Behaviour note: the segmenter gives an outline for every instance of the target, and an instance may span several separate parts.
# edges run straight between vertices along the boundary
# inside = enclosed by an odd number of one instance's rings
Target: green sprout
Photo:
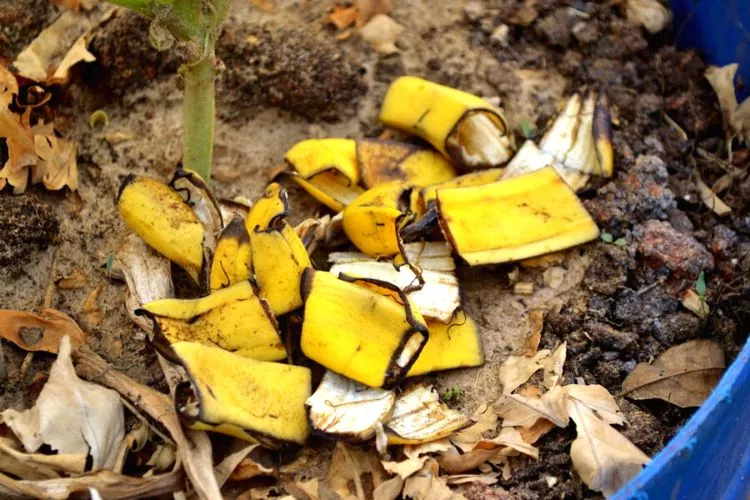
[[[530,122],[524,118],[520,124],[521,133],[524,138],[529,139],[533,138],[536,134],[536,129],[534,125]]]
[[[453,387],[448,389],[444,392],[442,396],[442,400],[447,403],[457,403],[463,398],[464,394],[464,390],[457,387]]]
[[[612,234],[607,232],[602,232],[600,236],[600,238],[603,242],[608,243],[613,243],[614,239]]]
[[[703,271],[701,271],[695,283],[695,290],[702,302],[705,302],[706,286],[705,276]]]
[[[215,54],[215,45],[221,26],[227,15],[230,0],[109,0],[115,4],[128,8],[151,19],[149,37],[153,46],[159,50],[167,50],[177,41],[186,53],[186,61],[178,70],[184,81],[183,120],[184,124],[183,143],[183,167],[194,171],[210,182],[214,139],[215,103],[214,89],[218,66]]]

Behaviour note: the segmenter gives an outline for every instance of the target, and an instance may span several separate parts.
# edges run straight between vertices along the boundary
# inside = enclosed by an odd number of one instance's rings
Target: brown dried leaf
[[[381,461],[383,468],[389,473],[398,475],[403,479],[405,479],[421,469],[426,461],[430,457],[426,456],[431,453],[444,452],[452,448],[449,440],[445,439],[413,446],[404,446],[404,453],[407,458],[401,462],[391,461]]]
[[[589,409],[595,412],[597,416],[609,424],[616,425],[621,425],[626,423],[626,419],[620,410],[613,396],[602,385],[581,385],[575,384],[562,387],[569,399],[574,400],[584,405]]]
[[[356,21],[356,27],[363,27],[373,16],[380,14],[389,14],[393,7],[393,0],[355,0],[355,6],[359,12]]]
[[[98,304],[98,298],[101,291],[101,287],[98,287],[90,292],[83,304],[81,314],[81,318],[83,322],[93,327],[99,326],[102,321],[102,313]]]
[[[6,410],[0,414],[4,423],[9,426],[28,452],[35,452],[44,444],[48,445],[55,451],[65,454],[90,454],[93,460],[92,469],[110,468],[114,465],[119,445],[124,437],[124,416],[123,407],[116,392],[94,384],[80,380],[76,375],[70,356],[71,348],[69,337],[64,336],[61,340],[57,359],[50,370],[50,375],[35,404],[31,409],[20,412],[13,409]]]
[[[441,469],[450,474],[461,474],[476,469],[481,465],[489,461],[502,453],[505,449],[499,448],[494,449],[476,449],[460,454],[455,449],[451,452],[440,455],[438,459]]]
[[[600,491],[607,497],[612,495],[634,477],[650,459],[625,437],[597,416],[584,404],[574,399],[569,399],[569,411],[571,418],[575,421],[578,434],[571,447],[570,453],[574,469],[588,486],[595,491]]]
[[[403,492],[403,497],[415,500],[459,500],[466,498],[459,493],[452,491],[447,485],[445,480],[437,475],[437,474],[428,462],[423,469],[419,473],[408,478],[405,482]]]
[[[503,454],[512,455],[516,452],[524,454],[536,459],[539,457],[539,450],[525,441],[517,430],[513,428],[503,428],[495,439],[488,440],[483,440],[477,443],[476,449],[483,449],[490,450],[498,448],[506,448]]]
[[[469,484],[480,484],[489,485],[497,483],[499,474],[500,473],[494,473],[472,474],[462,474],[443,476],[448,485]]]
[[[229,479],[234,480],[233,475],[242,465],[244,474],[250,472],[250,462],[258,466],[253,460],[247,458],[252,451],[260,445],[256,444],[249,444],[243,441],[235,440],[229,453],[219,464],[214,467],[214,474],[220,487]],[[254,474],[246,477],[254,477],[261,474]],[[248,460],[246,464],[242,463]]]
[[[4,107],[12,102],[12,96],[18,94],[18,84],[15,76],[4,65],[0,63],[0,106]]]
[[[406,29],[388,16],[383,14],[378,14],[372,18],[369,22],[360,29],[360,35],[378,54],[387,55],[392,54],[399,51],[395,43]]]
[[[337,29],[341,29],[349,27],[354,23],[358,16],[359,10],[354,6],[346,7],[338,5],[334,5],[331,13],[326,16],[326,21],[334,25]]]
[[[50,83],[64,84],[68,81],[71,68],[79,62],[92,62],[96,60],[95,56],[87,50],[88,40],[85,35],[78,38],[65,55],[60,63],[57,67],[51,79]]]
[[[0,472],[11,474],[21,479],[29,480],[55,478],[65,474],[82,474],[85,468],[86,454],[56,454],[52,455],[37,453],[25,453],[19,450],[19,443],[7,438],[0,438]]]
[[[380,484],[373,492],[373,500],[396,500],[400,495],[404,485],[404,481],[400,476],[396,476]]]
[[[274,476],[274,469],[266,467],[249,457],[241,461],[230,475],[229,480],[234,481],[238,481],[248,479],[259,476]]]
[[[717,216],[725,216],[732,212],[732,209],[715,193],[705,183],[700,177],[697,177],[695,182],[700,197],[703,204],[713,211]]]
[[[688,289],[681,295],[681,302],[684,307],[703,319],[707,318],[710,312],[709,307],[704,297],[699,296],[694,289]]]
[[[537,353],[543,327],[544,313],[540,310],[532,310],[529,315],[530,333],[526,339],[524,348],[521,354],[522,356],[533,357]]]
[[[555,349],[548,358],[542,359],[540,363],[544,369],[543,376],[544,374],[543,382],[544,386],[549,389],[560,384],[562,380],[563,370],[567,352],[566,349],[566,342],[564,342]]]
[[[69,276],[66,276],[57,280],[56,283],[58,287],[63,290],[79,289],[84,287],[88,284],[88,280],[84,271],[77,267],[75,267]]]
[[[533,444],[540,438],[556,427],[555,424],[546,419],[538,419],[534,425],[527,429],[522,427],[517,429],[523,440],[530,444]]]
[[[559,387],[554,387],[540,398],[525,397],[517,394],[505,395],[493,405],[494,410],[502,420],[503,427],[521,427],[528,429],[535,425],[539,419],[545,419],[560,427],[567,427],[569,420],[566,405],[566,392]]]
[[[658,0],[627,0],[626,9],[627,19],[631,22],[639,24],[652,34],[657,33],[665,28],[671,20],[671,12]]]
[[[683,408],[700,406],[709,395],[722,376],[725,366],[723,349],[719,344],[711,340],[700,339],[690,341],[670,348],[659,356],[653,364],[641,363],[624,380],[622,389],[624,395],[632,399],[661,399]]]
[[[14,193],[18,194],[25,191],[28,180],[27,168],[37,163],[38,158],[35,152],[33,132],[30,126],[29,120],[31,109],[29,108],[20,116],[12,112],[7,105],[0,101],[0,138],[5,138],[8,151],[8,158],[0,173],[0,179],[4,179],[9,184],[14,187]]]
[[[40,161],[32,169],[32,184],[42,182],[48,190],[59,190],[66,186],[75,191],[78,186],[76,152],[76,142],[61,139],[56,136],[51,124],[40,124],[33,127],[35,151]]]
[[[471,418],[476,423],[450,437],[450,441],[457,447],[465,452],[472,450],[477,442],[485,437],[485,432],[494,432],[498,424],[498,415],[489,405],[483,404],[477,410]]]
[[[750,143],[750,99],[746,99],[739,106],[735,92],[734,79],[738,66],[737,62],[721,67],[711,66],[706,70],[705,75],[717,96],[723,117],[724,127],[727,138],[727,146],[731,153],[731,142],[735,137],[739,137],[747,143]]]
[[[61,339],[66,335],[70,336],[72,346],[77,347],[88,342],[87,336],[78,326],[74,320],[62,312],[52,309],[44,309],[40,314],[24,311],[0,310],[0,337],[15,344],[26,351],[42,351],[57,354]]]
[[[523,384],[528,381],[531,376],[543,367],[540,361],[550,356],[550,351],[546,349],[536,353],[533,357],[521,356],[510,356],[503,362],[499,368],[499,379],[502,389],[502,394],[510,394]]]
[[[361,500],[372,497],[372,491],[366,491],[362,476],[370,473],[372,480],[372,489],[376,488],[385,480],[387,476],[375,454],[358,448],[349,446],[342,442],[338,442],[324,483],[328,488],[340,496],[342,500],[349,498],[357,498]]]

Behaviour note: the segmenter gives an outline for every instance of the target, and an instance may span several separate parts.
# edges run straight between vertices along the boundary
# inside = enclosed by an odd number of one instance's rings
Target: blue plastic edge
[[[720,382],[709,397],[678,433],[653,459],[642,471],[612,498],[618,500],[634,499],[643,500],[672,500],[701,498],[722,499],[750,499],[750,396],[750,338],[748,338],[742,351],[725,373]]]

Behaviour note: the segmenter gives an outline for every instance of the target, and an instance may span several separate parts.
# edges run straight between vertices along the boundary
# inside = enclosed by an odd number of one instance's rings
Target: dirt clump
[[[693,237],[679,232],[666,221],[651,220],[635,228],[634,235],[639,240],[638,249],[650,266],[654,268],[665,267],[669,269],[675,277],[694,279],[703,271],[711,271],[714,267],[714,258],[703,245]]]
[[[311,120],[337,121],[356,113],[356,101],[367,89],[363,77],[364,69],[334,43],[311,33],[307,28],[256,27],[248,24],[233,24],[229,23],[217,44],[217,54],[226,68],[220,77],[218,99],[234,113],[239,113],[260,105],[277,107],[297,114]]]

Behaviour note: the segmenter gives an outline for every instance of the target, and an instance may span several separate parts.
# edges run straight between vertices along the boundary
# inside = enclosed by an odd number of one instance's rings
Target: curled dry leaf
[[[711,66],[706,70],[705,75],[717,96],[723,117],[724,127],[727,138],[727,147],[731,156],[731,143],[736,136],[750,144],[750,99],[746,99],[739,107],[735,92],[734,79],[739,64],[734,63],[721,67]]]
[[[601,492],[608,497],[612,495],[634,477],[650,459],[630,441],[598,416],[586,405],[576,399],[569,399],[569,414],[576,424],[577,437],[572,444],[570,453],[574,469],[589,488]]]
[[[275,473],[274,469],[263,465],[249,456],[247,456],[241,460],[231,472],[229,476],[229,480],[236,481],[248,479],[259,476],[273,476]],[[247,455],[260,445],[252,445],[247,452]],[[222,484],[221,477],[217,474],[220,485]],[[222,463],[226,462],[229,457],[226,457]]]
[[[715,193],[711,189],[699,176],[696,180],[696,186],[702,202],[718,216],[725,216],[732,212],[732,209]]]
[[[373,500],[396,500],[402,492],[404,481],[400,476],[396,476],[380,484],[373,492]]]
[[[503,428],[498,435],[498,436],[490,440],[483,440],[477,443],[476,449],[484,449],[491,450],[491,449],[504,448],[503,455],[515,455],[518,453],[524,454],[536,459],[539,457],[539,450],[526,442],[518,431],[512,428]]]
[[[552,352],[550,356],[541,360],[541,364],[543,368],[543,383],[546,388],[551,388],[560,384],[562,380],[563,369],[566,358],[567,350],[566,342],[564,342]]]
[[[10,93],[0,95],[0,138],[5,138],[8,152],[8,158],[0,172],[0,179],[14,187],[14,194],[25,192],[28,180],[27,168],[36,164],[38,159],[35,152],[33,132],[29,123],[31,109],[29,108],[20,116],[12,112],[8,107],[10,100]]]
[[[526,397],[516,394],[502,396],[494,405],[494,410],[502,420],[503,427],[522,427],[530,430],[540,419],[545,419],[560,427],[566,427],[569,422],[566,405],[566,392],[559,387],[554,387],[540,398]]]
[[[489,485],[497,483],[499,479],[498,480],[499,473],[485,473],[481,474],[460,474],[447,476],[443,476],[448,485],[468,484],[474,483],[479,484]]]
[[[498,424],[498,415],[493,408],[486,404],[482,404],[477,410],[472,417],[474,424],[467,428],[458,432],[450,437],[450,441],[458,448],[465,452],[471,451],[474,447],[476,443],[485,437],[485,433],[494,432]]]
[[[699,296],[693,289],[688,289],[681,295],[681,302],[684,307],[698,316],[703,319],[707,318],[710,312],[709,307],[704,297]]]
[[[88,280],[85,274],[81,269],[76,267],[69,276],[66,276],[56,281],[57,287],[63,290],[79,289],[85,287],[88,282]]]
[[[330,14],[326,15],[326,21],[331,23],[338,29],[343,29],[348,27],[355,23],[358,15],[358,10],[356,6],[352,6],[346,7],[336,4]]]
[[[34,149],[39,160],[32,168],[32,185],[41,181],[48,190],[59,190],[66,186],[75,191],[78,186],[76,152],[76,142],[58,138],[55,133],[51,124],[39,124],[34,127]]]
[[[438,459],[441,469],[450,474],[461,474],[478,468],[482,465],[500,455],[505,450],[500,448],[490,450],[486,449],[479,449],[473,450],[460,454],[455,449],[441,455]]]
[[[61,340],[57,359],[50,370],[50,375],[33,408],[22,412],[11,409],[5,410],[0,416],[22,442],[26,451],[35,452],[45,443],[60,454],[90,454],[93,460],[93,469],[110,468],[114,465],[119,445],[124,437],[124,417],[122,404],[116,392],[81,380],[76,376],[70,356],[71,346],[69,337],[65,336]]]
[[[570,400],[577,401],[596,413],[597,416],[609,424],[618,425],[625,424],[626,420],[619,408],[613,396],[602,385],[568,385],[562,388]]]
[[[391,474],[395,474],[404,479],[421,470],[424,464],[429,457],[428,454],[433,453],[444,452],[452,448],[449,441],[446,439],[414,446],[406,446],[404,449],[404,454],[407,458],[401,462],[391,461],[382,461],[383,468]]]
[[[458,500],[466,498],[459,493],[452,491],[447,485],[445,479],[438,476],[436,468],[428,461],[420,472],[408,478],[405,482],[403,492],[404,498],[410,498],[414,500]]]
[[[338,442],[328,471],[325,478],[325,485],[342,499],[357,498],[361,500],[372,497],[372,491],[366,491],[362,476],[370,473],[372,481],[367,483],[368,487],[376,488],[385,481],[386,474],[375,454],[361,449],[349,446],[342,442]]]
[[[7,473],[22,479],[29,480],[55,478],[65,474],[79,474],[84,472],[86,460],[86,454],[58,454],[52,455],[37,453],[25,453],[19,450],[19,444],[14,440],[2,437],[0,441],[0,472]]]
[[[626,14],[629,21],[640,24],[648,31],[653,34],[657,33],[665,28],[671,20],[671,12],[658,0],[627,0],[626,10]]]
[[[670,348],[659,356],[653,364],[640,363],[626,378],[623,383],[623,394],[632,399],[661,399],[683,408],[700,406],[709,395],[722,376],[725,366],[723,350],[719,344],[711,340],[700,339],[690,341]]]
[[[521,353],[522,356],[533,357],[537,353],[543,327],[544,313],[540,310],[534,310],[529,313],[530,332],[526,339],[524,349]]]
[[[89,326],[95,327],[100,325],[102,321],[102,312],[99,307],[98,302],[98,298],[101,291],[101,287],[97,287],[89,293],[82,307],[80,319]]]
[[[406,29],[388,16],[383,14],[378,14],[371,19],[367,24],[360,29],[360,36],[379,54],[385,55],[392,54],[399,51],[395,43]]]
[[[24,311],[0,310],[0,337],[15,344],[26,351],[41,351],[53,353],[57,353],[62,339],[65,335],[69,336],[71,343],[75,348],[88,342],[87,336],[78,326],[74,320],[62,312],[52,309],[44,309],[40,314]]]
[[[537,352],[534,356],[530,357],[526,356],[510,356],[503,362],[499,368],[499,378],[502,388],[502,394],[510,394],[523,384],[528,381],[531,376],[543,367],[540,361],[550,356],[551,352],[546,349]]]

